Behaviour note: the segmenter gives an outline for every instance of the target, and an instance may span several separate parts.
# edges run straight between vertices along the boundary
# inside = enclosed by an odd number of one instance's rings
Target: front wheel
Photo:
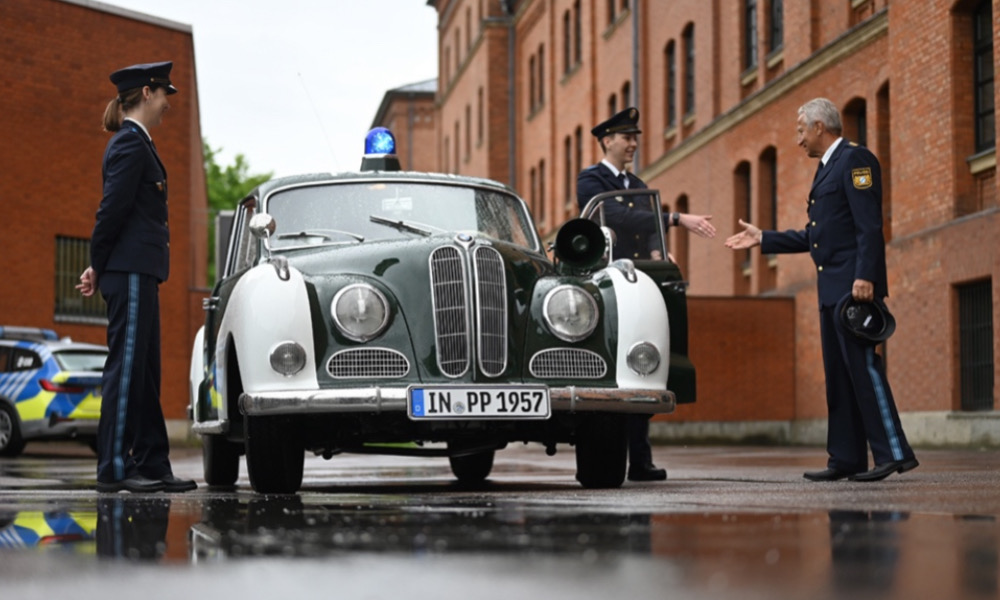
[[[3,401],[0,401],[0,456],[13,457],[20,455],[23,450],[26,443],[22,437],[19,419],[15,409]]]
[[[270,417],[246,417],[246,464],[251,485],[258,493],[288,494],[297,492],[302,483],[304,466],[304,445],[294,419],[286,416],[274,416]]]
[[[625,479],[627,460],[627,432],[625,415],[591,415],[578,429],[576,439],[577,480],[586,488],[616,488],[621,486]]]
[[[238,478],[239,468],[240,449],[239,445],[226,439],[224,435],[207,434],[202,437],[203,453],[203,468],[206,483],[210,486],[233,486]]]
[[[495,453],[494,449],[482,452],[453,456],[449,456],[449,459],[452,471],[459,483],[466,485],[477,484],[483,481],[490,475],[494,461]]]

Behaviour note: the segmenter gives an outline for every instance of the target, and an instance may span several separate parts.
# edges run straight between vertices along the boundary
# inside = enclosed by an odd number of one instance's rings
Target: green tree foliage
[[[208,285],[213,286],[216,278],[215,243],[216,238],[215,231],[216,217],[220,211],[233,210],[237,204],[248,192],[261,183],[274,177],[272,172],[250,175],[249,166],[243,154],[237,154],[232,165],[222,166],[217,163],[217,155],[223,148],[212,149],[207,140],[203,140],[203,151],[209,212]]]

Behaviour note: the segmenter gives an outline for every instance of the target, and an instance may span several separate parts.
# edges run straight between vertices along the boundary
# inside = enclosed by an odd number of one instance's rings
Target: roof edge
[[[61,2],[76,5],[98,11],[116,15],[178,31],[191,34],[193,30],[191,25],[182,23],[136,11],[108,4],[94,0],[60,0]]]

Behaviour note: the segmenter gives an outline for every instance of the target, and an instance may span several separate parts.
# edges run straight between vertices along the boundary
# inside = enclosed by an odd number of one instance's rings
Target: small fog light
[[[274,371],[285,376],[291,376],[300,371],[305,365],[306,358],[305,351],[297,342],[284,342],[277,345],[271,352],[269,357],[271,366]]]
[[[627,356],[627,363],[630,368],[639,375],[646,376],[654,372],[658,367],[660,363],[660,354],[657,348],[653,344],[646,342],[640,342],[629,349]]]

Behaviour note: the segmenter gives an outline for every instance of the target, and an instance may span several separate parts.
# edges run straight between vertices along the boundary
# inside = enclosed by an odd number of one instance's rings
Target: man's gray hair
[[[823,98],[816,98],[807,102],[799,108],[798,113],[805,116],[807,126],[819,121],[824,124],[825,128],[833,133],[842,133],[842,123],[840,113],[836,107],[829,99]]]

